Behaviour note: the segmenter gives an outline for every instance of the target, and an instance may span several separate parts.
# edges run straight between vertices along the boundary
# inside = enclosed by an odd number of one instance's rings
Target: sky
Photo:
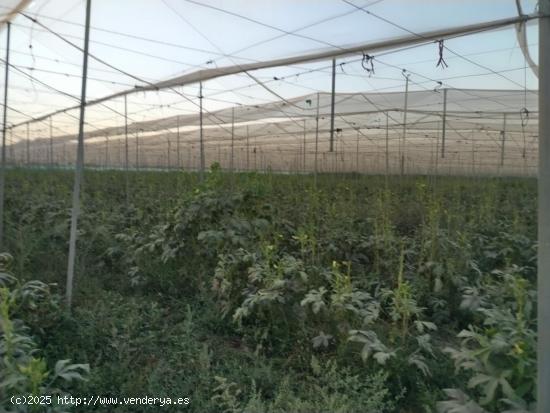
[[[206,68],[219,67],[297,55],[314,51],[371,42],[435,30],[517,16],[515,0],[157,0],[92,0],[90,53],[107,64],[90,59],[87,99],[96,98],[133,87]],[[439,57],[436,42],[410,49],[374,53],[374,74],[370,74],[360,65],[361,55],[338,59],[336,87],[338,93],[403,91],[406,84],[401,72],[404,68],[410,75],[410,90],[429,90],[437,87],[437,81],[450,88],[485,89],[537,89],[537,79],[527,67],[517,43],[515,31],[509,28],[447,40],[444,56],[448,68],[435,67]],[[80,92],[82,53],[59,36],[79,47],[83,45],[85,0],[34,0],[25,11],[25,15],[37,19],[36,24],[21,14],[13,20],[10,62],[17,68],[10,71],[8,124],[16,124],[55,110],[75,105]],[[277,100],[279,96],[287,99],[331,89],[331,62],[327,61],[254,71],[253,75],[270,87],[268,91],[243,74],[224,77],[204,82],[204,110],[211,111],[238,105],[256,105]],[[198,112],[198,86],[192,85],[177,89],[179,94],[169,92],[139,93],[128,97],[128,113],[132,121],[141,121],[179,114],[189,114]],[[88,122],[97,129],[123,123],[123,99],[116,99],[103,106],[89,107]],[[53,117],[54,135],[75,132],[77,111]],[[537,59],[537,24],[528,25],[528,41],[533,58]],[[46,122],[31,125],[32,135],[42,136],[49,130]],[[6,52],[6,26],[0,28],[0,53],[3,60]],[[534,12],[535,0],[522,0],[524,13]],[[1,0],[0,15],[16,1]],[[14,140],[24,139],[24,127],[14,130]]]

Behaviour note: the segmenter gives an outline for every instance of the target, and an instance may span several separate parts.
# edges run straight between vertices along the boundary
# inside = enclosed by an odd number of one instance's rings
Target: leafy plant
[[[521,276],[522,268],[514,267],[506,271],[494,271],[481,282],[476,289],[469,288],[465,289],[465,308],[473,308],[477,315],[478,323],[471,325],[457,335],[461,340],[460,347],[446,349],[454,361],[457,371],[463,370],[471,374],[467,386],[480,405],[491,411],[515,410],[510,407],[522,406],[524,411],[534,408],[536,384],[536,320],[534,316],[535,291],[529,289],[529,282]],[[473,292],[477,295],[483,295],[483,299],[475,301],[476,305],[472,307],[472,296]]]
[[[84,380],[89,368],[88,364],[70,364],[70,360],[60,360],[56,362],[53,370],[49,370],[47,360],[39,355],[40,351],[32,336],[29,328],[22,319],[16,318],[19,313],[26,311],[35,311],[42,303],[51,300],[49,286],[39,281],[30,281],[22,284],[9,272],[13,259],[9,254],[3,252],[0,256],[0,370],[0,407],[10,411],[35,411],[44,407],[31,404],[27,405],[14,405],[9,401],[12,395],[38,396],[62,394],[63,382]],[[53,404],[46,408],[47,412],[57,410],[59,406]]]

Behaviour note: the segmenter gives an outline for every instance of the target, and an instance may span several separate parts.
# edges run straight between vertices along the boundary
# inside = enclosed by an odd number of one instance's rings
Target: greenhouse
[[[550,0],[405,1],[395,0],[214,1],[1,0],[0,5],[0,72],[2,96],[2,145],[0,169],[0,411],[13,412],[439,412],[443,413],[550,412],[550,261]]]

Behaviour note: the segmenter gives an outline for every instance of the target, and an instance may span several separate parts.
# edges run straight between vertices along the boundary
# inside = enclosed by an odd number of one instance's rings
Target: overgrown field
[[[536,305],[536,184],[534,180],[403,177],[319,176],[316,187],[312,176],[261,174],[225,174],[214,168],[202,185],[194,173],[131,172],[127,178],[123,172],[86,170],[78,246],[76,293],[72,314],[67,313],[63,299],[67,259],[72,172],[12,170],[7,174],[6,243],[0,262],[0,410],[14,409],[8,399],[12,394],[59,394],[140,397],[190,397],[189,406],[156,406],[78,407],[71,411],[134,412],[475,412],[532,411],[535,391]],[[28,406],[19,411],[48,411],[44,407]]]

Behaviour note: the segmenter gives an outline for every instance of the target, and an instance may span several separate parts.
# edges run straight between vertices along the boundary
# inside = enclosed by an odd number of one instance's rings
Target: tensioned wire
[[[321,69],[311,69],[306,71],[305,72],[317,71]],[[300,74],[301,73],[297,73],[292,76],[296,76]],[[247,86],[242,86],[244,87],[240,87],[243,88]],[[433,81],[436,81],[432,79],[430,79]],[[219,93],[224,93],[223,91]],[[391,51],[394,52],[398,52],[396,51]],[[303,72],[302,73],[303,75]]]

